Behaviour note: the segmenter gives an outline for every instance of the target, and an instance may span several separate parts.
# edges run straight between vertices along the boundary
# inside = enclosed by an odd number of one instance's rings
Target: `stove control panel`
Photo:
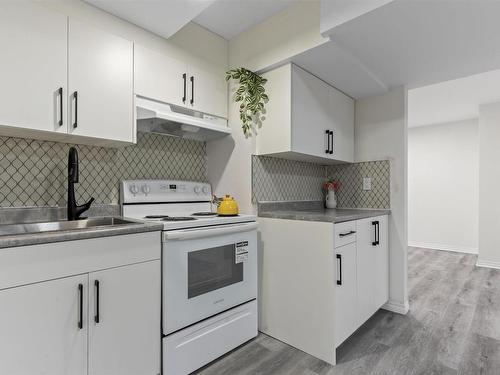
[[[157,203],[180,202],[208,202],[212,200],[211,184],[189,181],[167,180],[127,180],[121,182],[120,195],[120,202],[125,204],[130,203],[149,203],[153,202]]]

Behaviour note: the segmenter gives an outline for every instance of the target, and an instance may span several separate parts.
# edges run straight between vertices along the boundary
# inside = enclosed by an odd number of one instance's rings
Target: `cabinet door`
[[[293,66],[292,73],[292,151],[304,154],[325,158],[330,158],[333,156],[325,152],[328,148],[326,130],[333,130],[333,123],[330,114],[330,86],[299,67]]]
[[[332,122],[333,140],[333,153],[330,158],[348,162],[353,162],[354,156],[354,100],[332,87],[329,87],[329,94],[330,104],[329,108],[330,118]]]
[[[388,247],[388,216],[380,216],[375,218],[371,222],[378,222],[378,228],[372,225],[373,230],[377,231],[377,236],[378,244],[373,248],[375,255],[375,261],[374,265],[376,270],[376,274],[374,280],[374,308],[378,309],[388,301],[389,297],[389,270]]]
[[[34,2],[20,1],[0,1],[0,45],[1,55],[0,84],[0,124],[13,127],[45,131],[67,132],[66,111],[67,79],[67,17],[57,12],[53,12]],[[62,89],[62,95],[58,89]]]
[[[358,283],[358,295],[359,315],[360,325],[364,322],[380,308],[388,300],[388,263],[387,240],[387,216],[381,216],[379,217],[369,218],[357,221],[357,261]]]
[[[358,328],[357,309],[357,286],[356,263],[356,243],[352,243],[335,249],[336,261],[336,281],[337,285],[335,301],[335,326],[336,346],[338,346],[354,332]]]
[[[375,241],[375,226],[372,225],[373,218],[368,218],[357,221],[357,255],[358,289],[358,311],[359,325],[363,324],[376,310],[373,295],[375,289],[374,284],[377,273],[375,262],[376,261],[374,241]]]
[[[89,344],[89,375],[109,375],[113,374],[128,375],[156,375],[160,373],[161,327],[161,302],[161,279],[160,274],[161,264],[159,260],[90,273],[90,296],[89,309],[90,321]]]
[[[133,70],[133,44],[129,41],[84,24],[70,18],[69,25],[69,53],[68,57],[69,65],[69,130],[71,134],[116,141],[133,142],[134,135]],[[77,98],[73,97],[76,91]]]
[[[61,375],[87,375],[87,307],[88,275],[82,275],[33,284],[0,291],[0,373],[12,375],[40,374]],[[82,292],[78,289],[82,285]]]
[[[134,48],[135,80],[135,85],[134,90],[137,95],[180,106],[184,106],[188,104],[188,87],[187,64],[178,60],[171,58],[164,54],[150,50],[136,44]]]
[[[209,71],[195,66],[190,65],[188,71],[188,90],[189,94],[187,104],[188,107],[205,113],[227,118],[227,83],[223,72],[218,73]]]

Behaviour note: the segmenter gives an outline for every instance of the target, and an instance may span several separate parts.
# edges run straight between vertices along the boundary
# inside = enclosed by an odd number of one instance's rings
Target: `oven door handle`
[[[163,235],[163,239],[168,241],[175,240],[185,240],[210,237],[231,234],[237,233],[246,232],[257,229],[259,225],[255,222],[246,223],[229,225],[200,228],[187,229],[183,230],[165,231]]]

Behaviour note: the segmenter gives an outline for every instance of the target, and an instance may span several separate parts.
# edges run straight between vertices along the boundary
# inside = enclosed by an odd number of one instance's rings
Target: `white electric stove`
[[[162,242],[162,297],[163,375],[184,375],[194,371],[257,335],[257,225],[255,215],[219,216],[212,211],[212,192],[209,184],[184,181],[156,180],[131,180],[121,182],[121,204],[123,217],[163,223]]]

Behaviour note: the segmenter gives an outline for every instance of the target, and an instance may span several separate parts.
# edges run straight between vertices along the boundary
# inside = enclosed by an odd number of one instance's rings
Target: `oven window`
[[[188,299],[237,283],[243,281],[243,263],[235,263],[235,245],[231,244],[192,252],[188,252]]]

